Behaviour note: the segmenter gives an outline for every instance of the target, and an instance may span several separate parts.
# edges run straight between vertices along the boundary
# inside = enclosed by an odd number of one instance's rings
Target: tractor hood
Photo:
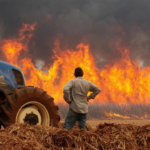
[[[25,86],[25,82],[24,77],[21,70],[18,68],[12,65],[2,61],[0,61],[0,84],[3,84],[8,85],[12,87],[16,88],[20,87]]]

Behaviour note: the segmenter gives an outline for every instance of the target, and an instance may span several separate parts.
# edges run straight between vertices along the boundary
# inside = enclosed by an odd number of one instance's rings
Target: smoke
[[[119,0],[76,0],[72,1],[68,0],[43,0],[45,1],[37,0],[0,0],[0,40],[5,39],[10,39],[18,36],[18,31],[21,27],[23,22],[24,23],[32,24],[36,22],[37,24],[34,31],[34,35],[31,39],[28,47],[33,61],[37,64],[37,60],[43,61],[47,64],[53,54],[54,42],[58,38],[60,42],[60,49],[63,50],[66,48],[74,49],[81,42],[89,42],[91,50],[96,59],[96,65],[100,68],[104,67],[108,63],[112,60],[116,60],[121,57],[121,53],[117,50],[116,41],[120,41],[119,44],[122,47],[130,48],[131,58],[142,64],[142,67],[146,67],[150,65],[149,56],[150,58],[150,18],[149,20],[150,10],[149,8],[150,4],[150,0],[125,0],[127,1]]]

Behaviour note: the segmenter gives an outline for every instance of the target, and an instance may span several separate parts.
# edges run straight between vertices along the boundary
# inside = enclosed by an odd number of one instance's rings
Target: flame
[[[137,119],[141,120],[146,119],[150,119],[150,116],[146,113],[142,116],[138,116],[134,114],[131,114],[131,117],[123,115],[121,115],[117,113],[112,112],[108,113],[109,112],[104,112],[104,113],[107,117],[113,119],[111,118],[116,119]]]
[[[142,119],[150,119],[150,114],[149,116],[146,112],[143,116],[138,116],[134,114],[132,114],[132,118],[144,120]]]
[[[130,119],[130,117],[121,115],[116,113],[111,112],[109,113],[105,112],[105,115],[108,117],[113,118],[117,118],[126,119]]]
[[[32,59],[26,58],[22,60],[23,64],[22,70],[26,77],[30,73],[30,77],[26,79],[27,86],[28,85],[32,85],[37,86],[42,88],[55,98],[55,103],[62,102],[63,104],[63,98],[62,100],[63,94],[63,90],[64,86],[68,81],[69,80],[74,78],[74,68],[80,66],[84,69],[85,73],[85,77],[86,79],[91,78],[92,83],[93,82],[97,82],[98,80],[97,76],[99,73],[98,69],[90,62],[87,61],[90,59],[94,62],[94,58],[90,52],[89,50],[89,46],[88,45],[80,44],[77,46],[77,51],[69,51],[71,50],[61,51],[59,48],[59,43],[57,40],[55,43],[56,48],[55,46],[54,52],[55,56],[52,58],[55,59],[54,63],[52,64],[48,71],[48,73],[43,74],[42,71],[35,68],[31,60]],[[62,74],[63,75],[59,76],[59,73],[60,69]],[[83,65],[87,63],[87,66]],[[94,71],[96,70],[97,72]]]
[[[150,100],[150,85],[149,83],[150,79],[149,70],[150,72],[150,67],[147,68],[142,70],[138,64],[134,61],[130,59],[129,51],[126,48],[122,53],[122,58],[119,60],[112,66],[109,63],[106,67],[106,69],[101,70],[100,75],[102,77],[101,80],[101,86],[103,87],[103,91],[105,92],[102,93],[104,101],[110,101],[110,100],[114,102],[129,103],[127,102],[134,103],[150,103],[149,98]]]
[[[20,38],[14,38],[10,40],[4,39],[4,40],[0,42],[0,47],[3,53],[6,58],[6,61],[11,64],[17,66],[15,67],[19,67],[18,63],[18,59],[20,55],[21,50],[28,51],[27,45],[29,41],[29,39],[33,36],[31,35],[33,34],[29,33],[25,35],[24,36],[24,32],[29,31],[33,31],[36,24],[35,22],[33,25],[25,24],[21,25],[23,26],[22,29],[19,30],[19,34]],[[25,39],[25,43],[24,41]]]
[[[49,58],[54,60],[53,64],[50,65],[50,67],[47,66],[41,70],[36,69],[28,54],[28,44],[32,36],[35,29],[36,23],[32,25],[27,24],[23,24],[22,28],[19,32],[19,38],[3,39],[0,43],[0,48],[4,56],[6,62],[10,63],[20,68],[25,76],[26,85],[31,85],[39,87],[45,90],[49,94],[54,97],[56,103],[64,103],[63,96],[63,90],[64,86],[69,80],[74,78],[74,69],[79,66],[84,69],[84,78],[92,82],[102,89],[102,92],[97,96],[95,101],[103,102],[126,103],[130,102],[133,103],[145,103],[149,104],[150,94],[150,77],[149,73],[150,71],[150,67],[144,68],[146,69],[141,69],[137,62],[130,59],[129,49],[120,47],[115,47],[123,56],[115,62],[106,65],[105,69],[98,69],[95,63],[95,59],[91,52],[88,44],[86,45],[82,43],[76,46],[76,50],[66,49],[65,51],[61,51],[59,44],[59,40],[56,40],[54,44],[55,46],[54,51],[54,56]],[[43,73],[46,67],[48,69],[47,73]],[[21,59],[22,51],[25,57]],[[113,113],[113,116],[117,116],[118,114]],[[128,116],[118,116],[122,118]],[[25,31],[28,31],[28,34],[25,34]]]

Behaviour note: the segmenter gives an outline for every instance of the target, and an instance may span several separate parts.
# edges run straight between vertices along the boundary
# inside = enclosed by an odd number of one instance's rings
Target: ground
[[[103,120],[99,119],[98,120],[94,119],[95,120],[87,120],[87,124],[93,128],[95,129],[99,124],[109,123],[122,124],[130,124],[139,126],[143,126],[149,124],[150,124],[150,119],[144,120],[116,120],[118,119],[114,120],[115,119],[109,120],[111,119],[107,120]],[[61,120],[61,123],[64,123],[64,120]]]
[[[6,128],[1,127],[0,132],[0,150],[57,150],[150,150],[150,120],[87,120],[87,127],[88,131],[79,130],[77,123],[72,130],[63,129],[63,125],[64,121],[59,122],[60,128],[50,127],[52,126],[31,126],[27,124],[13,124]]]

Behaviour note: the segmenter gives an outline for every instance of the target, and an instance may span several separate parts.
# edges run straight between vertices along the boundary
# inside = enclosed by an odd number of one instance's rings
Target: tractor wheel
[[[60,117],[57,115],[58,111],[58,106],[55,106],[54,101],[54,99],[41,89],[34,87],[23,87],[21,88],[15,89],[15,90],[8,94],[7,94],[5,99],[0,105],[0,122],[5,126],[9,126],[10,124],[17,123],[23,123],[27,122],[31,125],[48,125],[56,127],[58,127],[58,124],[60,120]]]

